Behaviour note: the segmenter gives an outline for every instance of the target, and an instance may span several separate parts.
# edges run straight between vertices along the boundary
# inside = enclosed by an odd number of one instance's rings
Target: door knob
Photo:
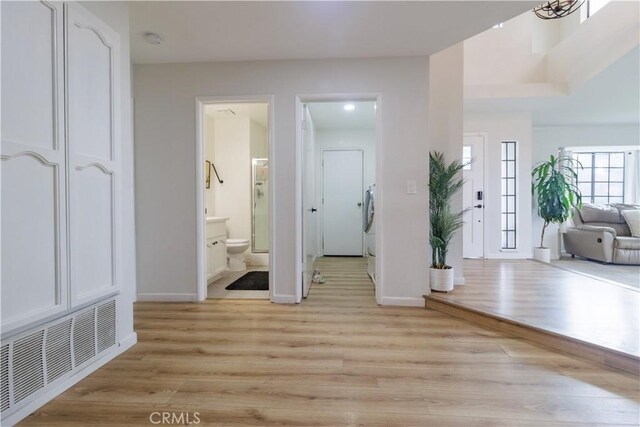
[[[317,211],[318,210],[312,207],[312,208],[308,210],[313,213]]]
[[[362,205],[361,201],[360,203],[359,201],[357,204],[358,207],[361,207]]]
[[[479,204],[472,207],[476,208],[481,208],[485,207],[481,204]]]

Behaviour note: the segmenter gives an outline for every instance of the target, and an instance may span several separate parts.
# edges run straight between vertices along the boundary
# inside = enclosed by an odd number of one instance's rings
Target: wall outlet
[[[414,180],[408,180],[406,186],[406,193],[409,194],[416,194],[417,192],[417,188],[416,181]]]

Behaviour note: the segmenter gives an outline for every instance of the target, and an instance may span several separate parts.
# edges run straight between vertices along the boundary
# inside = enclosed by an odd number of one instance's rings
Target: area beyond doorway
[[[299,123],[297,145],[299,206],[297,210],[299,217],[298,227],[300,263],[296,275],[301,281],[296,290],[296,299],[299,303],[308,294],[316,257],[323,256],[350,256],[367,258],[364,271],[374,280],[376,276],[376,225],[367,223],[372,215],[368,215],[365,193],[376,184],[378,154],[379,150],[376,125],[378,116],[377,98],[337,96],[337,98],[327,97],[298,99],[297,118]]]

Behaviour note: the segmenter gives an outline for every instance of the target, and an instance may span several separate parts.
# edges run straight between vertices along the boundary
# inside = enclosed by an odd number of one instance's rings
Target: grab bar
[[[223,184],[224,181],[220,179],[220,177],[214,164],[210,161],[206,160],[207,166],[208,164],[207,171],[206,184],[206,188],[210,188],[210,176],[211,168],[213,168],[215,174],[217,179],[220,184]]]

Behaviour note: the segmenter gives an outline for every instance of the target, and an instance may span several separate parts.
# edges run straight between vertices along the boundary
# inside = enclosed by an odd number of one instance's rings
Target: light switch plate
[[[407,180],[407,182],[406,187],[407,185],[406,192],[408,194],[416,194],[417,192],[416,180]]]

